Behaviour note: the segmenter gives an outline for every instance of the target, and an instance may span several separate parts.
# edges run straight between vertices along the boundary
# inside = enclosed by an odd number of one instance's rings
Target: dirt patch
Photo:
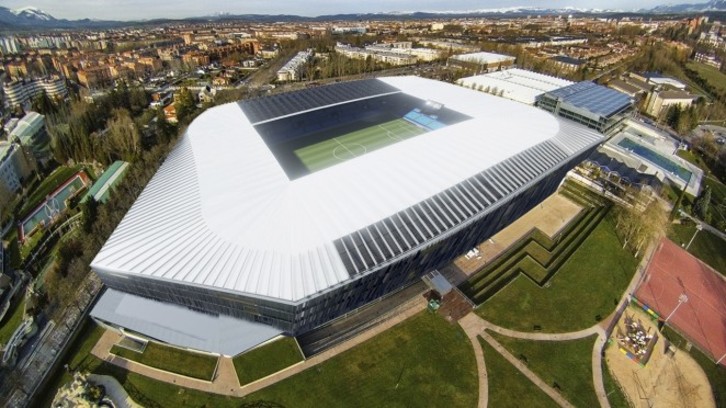
[[[631,360],[619,349],[617,341],[613,340],[606,349],[605,356],[609,369],[635,407],[694,407],[711,408],[716,406],[708,379],[698,363],[689,356],[686,352],[676,351],[674,355],[666,354],[665,346],[667,342],[662,335],[658,340],[649,361],[645,367]],[[645,312],[638,308],[630,306],[623,315],[633,316],[653,332],[658,329]]]
[[[551,237],[564,227],[583,209],[565,197],[555,193],[487,241],[480,243],[477,247],[479,254],[469,259],[464,256],[457,258],[454,262],[457,267],[468,276],[479,270],[489,261],[493,259],[504,251],[534,228],[539,228],[542,232]]]

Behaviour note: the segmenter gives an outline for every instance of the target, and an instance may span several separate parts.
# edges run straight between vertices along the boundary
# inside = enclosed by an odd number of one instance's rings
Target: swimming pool
[[[74,196],[86,187],[88,183],[86,173],[80,172],[74,175],[56,190],[50,194],[48,198],[29,215],[21,224],[21,241],[34,232],[39,225],[45,226],[52,222],[54,217],[65,210],[68,204],[68,200]]]
[[[645,159],[670,173],[675,175],[686,183],[690,181],[692,172],[681,166],[664,156],[646,147],[639,144],[628,138],[623,138],[618,143],[618,145]]]

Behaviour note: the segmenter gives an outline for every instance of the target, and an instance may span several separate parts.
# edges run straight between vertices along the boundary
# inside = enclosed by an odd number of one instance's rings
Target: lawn
[[[15,301],[15,308],[11,303],[11,306],[4,318],[0,323],[0,345],[4,346],[10,338],[16,329],[21,323],[23,316],[25,300]],[[15,296],[23,296],[23,292],[22,290]]]
[[[613,311],[634,273],[638,263],[631,253],[623,249],[615,231],[612,213],[605,217],[550,281],[548,286],[541,288],[526,276],[520,275],[504,288],[476,309],[477,314],[495,324],[516,330],[531,331],[536,324],[545,332],[566,332],[580,330],[591,326],[598,321],[598,316],[603,320]]]
[[[698,232],[698,233],[688,249],[689,252],[724,275],[726,275],[726,246],[726,242],[717,236],[705,230]],[[689,224],[685,225],[673,224],[668,237],[674,242],[678,244],[687,245],[696,230],[695,224]]]
[[[699,155],[690,150],[685,150],[679,149],[676,155],[691,163],[697,166],[707,174],[710,170],[707,165]]]
[[[726,368],[721,365],[717,365],[704,354],[694,347],[687,353],[699,364],[706,374],[709,380],[713,392],[717,407],[722,408],[726,408]],[[687,342],[684,338],[667,326],[663,329],[663,335],[685,353],[684,348]]]
[[[592,373],[591,356],[596,337],[594,335],[583,339],[553,342],[547,341],[535,341],[514,339],[494,333],[490,333],[498,342],[521,360],[546,383],[559,390],[565,399],[578,407],[594,407],[599,405],[592,380]]]
[[[503,357],[486,342],[479,338],[483,350],[488,379],[489,398],[488,405],[495,408],[536,407],[559,407],[556,403]]]
[[[274,401],[288,407],[318,407],[322,406],[351,407],[386,407],[428,406],[437,401],[446,401],[447,408],[476,406],[478,391],[478,379],[472,346],[460,327],[449,323],[438,315],[422,312],[357,347],[297,375],[251,395],[245,401],[262,400]]]
[[[726,222],[726,186],[715,178],[711,177],[704,177],[703,182],[702,183],[711,187],[712,194],[711,203],[711,210],[712,216],[711,225],[718,226],[719,221]]]
[[[111,353],[116,355],[148,366],[190,377],[206,380],[211,380],[217,365],[218,357],[206,354],[197,353],[161,345],[157,343],[149,342],[146,347],[143,353],[140,353],[117,346],[112,346]]]
[[[237,356],[233,360],[234,364],[240,384],[246,384],[267,376],[299,362],[303,360],[303,357],[294,338],[290,337],[286,337],[267,344],[245,353]]]
[[[704,64],[694,62],[686,63],[686,67],[697,72],[699,76],[700,76],[720,92],[726,92],[726,75],[715,68]]]
[[[380,124],[328,139],[318,143],[295,150],[295,154],[309,171],[314,172],[379,149],[426,132],[426,131],[402,119],[397,119]]]
[[[478,396],[478,380],[474,355],[469,341],[459,326],[451,325],[439,316],[423,312],[366,342],[310,369],[242,399],[214,395],[159,382],[105,363],[83,352],[77,345],[72,356],[80,361],[91,361],[85,367],[94,373],[112,375],[120,381],[133,399],[148,408],[165,407],[203,407],[236,408],[252,402],[267,401],[290,407],[352,406],[357,407],[386,406],[428,406],[434,401],[446,401],[447,408],[475,406]]]
[[[17,234],[18,234],[18,228],[11,228],[9,232],[3,238],[3,240],[8,242],[5,252],[8,264],[11,269],[20,269],[22,262],[20,247]]]

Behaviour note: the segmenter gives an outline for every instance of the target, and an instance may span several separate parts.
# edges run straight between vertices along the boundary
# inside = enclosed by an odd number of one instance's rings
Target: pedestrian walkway
[[[480,332],[479,328],[476,324],[476,320],[472,318],[467,319],[465,317],[458,322],[468,337],[473,347],[477,365],[479,387],[478,408],[487,408],[488,404],[488,376],[482,347],[478,340],[478,336]],[[471,312],[468,316],[475,315]]]
[[[513,338],[536,341],[566,341],[580,339],[595,335],[598,336],[592,351],[592,366],[594,387],[601,407],[610,408],[602,377],[602,351],[607,338],[605,331],[599,324],[580,331],[564,333],[535,333],[515,331],[495,325],[483,319],[474,313],[470,313],[459,321],[459,323],[471,341],[476,353],[479,346],[480,346],[476,336],[480,336],[535,384],[554,399],[561,406],[566,407],[573,406],[567,401],[555,390],[546,384],[515,357],[500,345],[485,330],[489,330]],[[482,376],[480,376],[480,400],[482,394]],[[479,400],[479,407],[487,406]],[[557,398],[553,397],[552,393],[557,394]],[[484,360],[480,365],[484,367]]]
[[[397,313],[386,320],[355,337],[329,349],[309,359],[241,387],[231,357],[220,357],[216,374],[212,382],[192,378],[161,370],[119,357],[110,353],[111,347],[120,340],[121,335],[111,330],[107,330],[93,348],[91,354],[102,360],[127,370],[159,381],[205,392],[236,397],[243,397],[276,383],[317,365],[366,341],[424,310],[427,304],[425,298],[418,296],[400,307]]]

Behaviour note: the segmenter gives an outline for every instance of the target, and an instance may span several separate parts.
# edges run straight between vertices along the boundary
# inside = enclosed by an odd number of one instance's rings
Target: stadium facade
[[[604,136],[586,127],[559,118],[539,109],[446,83],[414,77],[393,77],[341,83],[234,103],[210,109],[195,120],[91,264],[93,268],[114,293],[123,292],[212,314],[226,315],[271,326],[289,334],[298,335],[417,281],[427,272],[444,265],[514,221],[555,191],[567,171],[586,158],[602,141]]]

